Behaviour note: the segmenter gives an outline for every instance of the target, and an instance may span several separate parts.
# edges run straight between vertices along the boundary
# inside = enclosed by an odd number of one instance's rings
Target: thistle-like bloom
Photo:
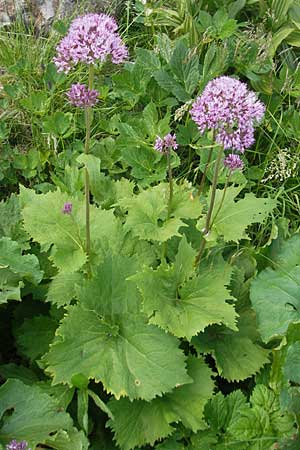
[[[26,441],[17,442],[16,440],[13,440],[6,446],[6,450],[32,450],[26,447],[28,446],[28,445]]]
[[[78,83],[77,84],[73,84],[67,94],[66,94],[71,104],[78,107],[82,108],[91,107],[95,105],[98,101],[98,95],[99,95],[98,91],[94,90],[91,90],[86,86],[82,84]]]
[[[175,134],[173,135],[169,133],[163,138],[157,137],[154,147],[154,149],[162,153],[164,153],[170,150],[171,149],[176,150],[178,147],[178,145],[176,141],[176,136]]]
[[[237,170],[238,169],[242,170],[244,166],[244,164],[239,155],[233,154],[229,154],[224,160],[223,164],[226,167],[231,171]]]
[[[117,31],[117,24],[114,19],[107,15],[103,14],[87,14],[74,19],[71,24],[67,35],[61,41],[57,47],[57,55],[53,60],[59,72],[63,72],[68,73],[72,67],[80,63],[93,64],[99,61],[104,63],[109,55],[113,64],[121,64],[128,57],[128,52]]]
[[[70,215],[72,212],[72,206],[73,206],[71,202],[66,202],[64,205],[63,210],[62,208],[62,213],[65,214],[66,214]]]
[[[213,80],[208,83],[201,96],[197,98],[192,107],[191,112],[192,118],[198,126],[201,135],[207,130],[214,130],[216,142],[222,145],[226,149],[234,149],[243,152],[254,143],[254,125],[262,120],[265,110],[265,106],[257,98],[255,93],[248,90],[246,85],[238,80],[227,76],[223,76]]]

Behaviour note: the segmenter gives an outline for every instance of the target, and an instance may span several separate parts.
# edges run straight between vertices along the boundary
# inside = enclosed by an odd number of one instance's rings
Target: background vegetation
[[[300,303],[299,274],[300,238],[298,234],[300,217],[299,179],[300,127],[300,1],[269,0],[203,1],[199,0],[127,1],[119,22],[122,36],[129,48],[130,60],[122,67],[105,66],[104,71],[96,74],[95,87],[100,93],[100,102],[94,110],[91,155],[101,160],[101,172],[97,168],[91,183],[96,236],[94,263],[100,267],[95,284],[119,271],[118,287],[125,290],[125,279],[132,277],[151,314],[149,291],[156,297],[173,283],[170,273],[178,269],[181,258],[186,268],[179,285],[188,285],[194,254],[202,237],[196,223],[200,215],[200,206],[185,205],[196,196],[211,144],[211,136],[200,136],[189,112],[192,102],[210,80],[224,74],[239,78],[256,92],[267,108],[264,120],[256,131],[256,143],[244,154],[244,172],[235,175],[228,199],[236,206],[246,199],[252,199],[241,216],[247,216],[241,239],[226,239],[226,232],[239,235],[241,212],[236,209],[227,229],[209,248],[198,278],[205,274],[211,311],[218,312],[218,295],[232,309],[227,322],[221,318],[205,319],[203,329],[192,332],[192,315],[189,330],[172,332],[180,340],[177,358],[186,357],[191,384],[186,384],[186,374],[178,373],[178,383],[183,390],[167,394],[146,388],[141,400],[131,391],[121,400],[109,377],[87,376],[78,359],[78,372],[69,370],[68,355],[84,344],[76,339],[85,327],[83,312],[69,322],[70,332],[60,324],[79,298],[93,299],[93,291],[74,292],[83,282],[78,253],[69,255],[66,235],[51,227],[61,219],[62,230],[70,226],[51,211],[71,198],[79,208],[83,186],[83,164],[78,158],[82,152],[85,129],[83,112],[70,106],[65,95],[72,83],[88,81],[86,71],[81,65],[68,75],[58,74],[52,61],[56,46],[67,30],[71,19],[55,22],[47,35],[18,23],[0,30],[0,359],[0,448],[13,439],[25,439],[32,445],[60,450],[113,450],[117,444],[123,450],[156,448],[162,450],[236,449],[240,450],[299,449],[300,383],[299,313]],[[173,215],[186,226],[186,232],[172,234],[167,225],[162,239],[165,216],[154,210],[151,217],[158,223],[156,240],[139,230],[140,218],[133,214],[150,201],[158,207],[165,198],[167,165],[164,157],[153,149],[155,138],[171,131],[176,133],[179,150],[172,154],[172,167],[180,198]],[[162,242],[168,241],[167,267],[163,267]],[[209,191],[214,165],[213,160],[205,184],[206,196]],[[148,267],[139,273],[130,259],[137,254],[139,266]],[[60,339],[68,344],[64,358],[59,352]],[[253,209],[262,209],[262,220],[253,220]],[[224,188],[226,172],[219,177],[219,186]],[[239,316],[237,329],[233,327],[234,316]],[[137,293],[129,291],[130,304]],[[169,374],[160,380],[167,386]],[[110,329],[105,339],[115,337]],[[151,270],[159,275],[151,280]],[[149,362],[149,377],[154,369]],[[98,352],[99,343],[92,350]]]

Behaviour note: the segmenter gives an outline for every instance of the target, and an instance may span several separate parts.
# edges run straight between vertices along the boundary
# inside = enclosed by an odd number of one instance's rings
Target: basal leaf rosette
[[[187,362],[188,372],[194,382],[189,384],[175,388],[171,393],[166,394],[161,398],[157,398],[149,402],[141,400],[135,400],[132,402],[126,398],[118,400],[113,399],[109,401],[109,406],[113,412],[114,416],[114,420],[109,420],[107,425],[114,431],[117,444],[124,450],[130,450],[147,444],[154,445],[155,441],[170,436],[175,430],[174,423],[182,422],[185,427],[190,429],[194,432],[206,428],[207,426],[203,419],[204,406],[208,400],[212,397],[214,384],[211,378],[212,372],[201,358],[190,357]]]
[[[79,290],[77,305],[68,307],[66,315],[56,332],[56,337],[48,353],[43,357],[47,372],[53,376],[53,384],[64,383],[71,385],[73,377],[78,374],[103,383],[105,389],[117,398],[128,396],[131,400],[141,398],[149,401],[156,396],[171,390],[176,386],[192,382],[186,372],[184,354],[178,347],[180,341],[153,325],[149,325],[144,317],[134,312],[140,299],[134,283],[127,278],[136,272],[137,264],[134,259],[120,256],[106,259],[99,269],[94,279],[86,281]]]

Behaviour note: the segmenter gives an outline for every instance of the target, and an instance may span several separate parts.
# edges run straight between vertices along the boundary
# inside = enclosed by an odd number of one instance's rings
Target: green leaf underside
[[[55,401],[48,395],[42,392],[39,387],[33,385],[29,386],[16,379],[9,379],[0,389],[0,399],[1,397],[0,416],[2,419],[0,433],[0,441],[4,444],[9,443],[12,439],[16,439],[17,441],[26,440],[31,448],[35,448],[38,443],[43,443],[50,437],[50,433],[53,433],[59,430],[68,430],[72,428],[72,419],[66,412],[60,411]],[[12,411],[12,414],[3,416],[8,410]]]
[[[137,284],[143,296],[144,302],[144,310],[147,315],[151,315],[150,323],[154,323],[178,337],[185,337],[189,340],[199,332],[204,330],[208,325],[222,323],[235,330],[237,315],[233,306],[225,302],[232,298],[225,286],[230,283],[231,267],[225,263],[211,268],[202,269],[199,275],[187,280],[188,273],[180,273],[179,267],[183,267],[181,253],[184,247],[189,245],[182,240],[175,264],[170,268],[163,265],[156,270],[148,269],[132,278]],[[192,264],[194,260],[194,252],[191,248],[191,254],[186,263],[186,268],[192,270]]]
[[[167,437],[174,432],[174,428],[171,424],[181,421],[185,427],[192,429],[194,432],[198,430],[206,427],[203,417],[203,412],[205,404],[213,393],[214,384],[211,378],[212,372],[201,359],[191,358],[188,361],[188,372],[194,381],[193,383],[178,387],[172,392],[149,402],[138,400],[131,402],[127,399],[115,400],[111,400],[109,404],[116,419],[108,421],[108,426],[111,427],[115,434],[115,439],[120,447],[125,450],[130,450],[138,446],[142,446],[146,444],[153,445],[156,440]]]
[[[120,201],[121,206],[128,210],[128,214],[125,229],[131,230],[134,235],[140,238],[145,239],[163,242],[168,240],[173,236],[181,236],[178,229],[183,226],[188,226],[180,219],[189,218],[198,218],[201,212],[201,206],[198,200],[190,197],[190,189],[188,185],[174,185],[174,194],[171,211],[170,218],[167,218],[168,210],[169,186],[165,182],[161,184],[143,191],[135,197],[122,199]]]
[[[217,215],[216,214],[222,201],[223,191],[217,189],[214,210],[212,217],[213,225],[211,232],[223,237],[226,242],[231,241],[237,242],[242,239],[248,239],[246,232],[247,227],[254,223],[262,223],[273,210],[276,206],[276,200],[268,198],[256,198],[253,193],[248,193],[241,199],[235,200],[243,187],[237,187],[231,186],[227,188],[223,204]],[[199,221],[199,229],[202,229],[204,225],[204,218]],[[211,190],[208,197],[208,204],[211,196]]]
[[[269,362],[268,356],[269,352],[258,345],[254,343],[250,339],[239,332],[234,332],[228,329],[222,329],[219,327],[210,327],[198,336],[193,339],[192,343],[199,353],[211,353],[216,361],[216,364],[219,375],[230,381],[238,381],[246,379],[259,371],[263,365]]]

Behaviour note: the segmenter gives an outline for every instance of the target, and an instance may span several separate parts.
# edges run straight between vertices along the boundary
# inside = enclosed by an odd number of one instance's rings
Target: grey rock
[[[99,12],[104,12],[116,16],[120,13],[121,8],[125,4],[125,0],[89,0],[91,1],[79,0],[0,0],[0,26],[8,25],[17,19],[21,19],[27,24],[33,24],[36,29],[48,28],[54,20],[60,19],[71,16],[75,13]]]

